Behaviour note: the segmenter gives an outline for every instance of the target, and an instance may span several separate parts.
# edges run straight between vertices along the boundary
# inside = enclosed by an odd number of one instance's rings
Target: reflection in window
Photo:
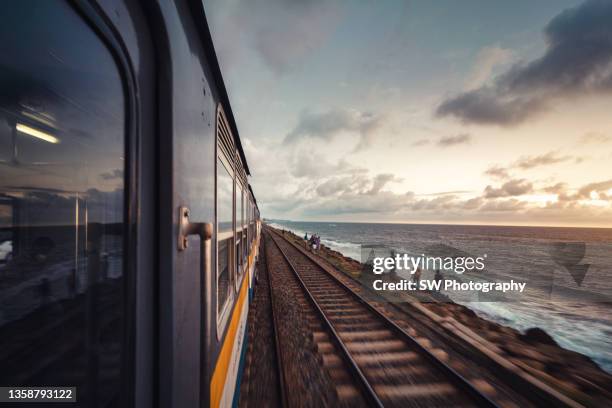
[[[245,222],[246,232],[247,252],[250,251],[251,236],[250,225],[250,203],[248,195],[245,194]]]
[[[222,161],[219,158],[218,162],[217,195],[217,220],[219,232],[223,232],[232,231],[233,217],[233,178],[228,172]]]
[[[249,247],[253,242],[255,237],[253,211],[253,206],[252,202],[249,202],[249,225],[248,229],[249,233]]]
[[[221,313],[223,307],[228,300],[231,288],[229,280],[230,275],[229,270],[230,263],[229,256],[229,247],[228,245],[230,240],[223,240],[218,243],[218,278],[217,283],[218,309],[218,313]]]
[[[217,312],[220,314],[229,298],[231,289],[230,280],[232,279],[231,272],[232,261],[231,259],[232,253],[231,249],[233,244],[233,198],[234,180],[224,165],[221,159],[218,159],[217,170],[217,214],[218,236],[217,271]]]
[[[237,208],[236,213],[236,227],[237,229],[241,229],[244,225],[243,218],[244,215],[243,210],[243,190],[241,186],[237,184],[236,193],[236,204]]]
[[[247,232],[246,209],[246,203],[247,197],[242,190],[241,199],[243,204],[242,211],[242,240],[243,249],[242,247],[243,264],[246,268],[247,262],[248,251]]]
[[[244,246],[244,242],[242,238],[242,209],[243,205],[242,200],[242,188],[238,183],[235,191],[236,195],[235,199],[236,205],[236,266],[237,275],[240,276],[243,270],[243,260],[242,253]]]
[[[78,406],[117,406],[122,379],[124,294],[123,248],[125,101],[118,68],[103,43],[66,2],[21,1],[6,3],[0,16],[0,34],[3,49],[0,58],[0,384],[14,386],[69,385],[78,387]]]

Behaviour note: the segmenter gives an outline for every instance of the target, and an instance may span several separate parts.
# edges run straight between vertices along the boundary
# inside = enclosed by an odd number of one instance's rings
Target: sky
[[[489,0],[443,1],[203,0],[212,35],[251,172],[251,182],[263,217],[295,220],[612,227],[612,23],[612,0],[558,0],[495,2]]]

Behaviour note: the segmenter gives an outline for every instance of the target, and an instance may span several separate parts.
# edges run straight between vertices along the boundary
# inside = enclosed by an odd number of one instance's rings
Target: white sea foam
[[[360,261],[361,255],[361,245],[347,242],[344,242],[327,239],[322,238],[321,240],[322,244],[340,253],[345,256]]]

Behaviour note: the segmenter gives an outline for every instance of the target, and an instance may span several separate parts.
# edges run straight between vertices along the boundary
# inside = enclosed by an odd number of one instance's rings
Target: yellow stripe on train
[[[223,401],[223,406],[229,406],[233,397],[233,391],[231,388],[236,384],[228,384],[229,387],[226,391],[226,384],[227,376],[230,366],[230,362],[234,366],[239,363],[241,349],[246,321],[243,321],[243,312],[248,310],[246,302],[248,298],[248,280],[244,279],[241,287],[236,305],[233,312],[225,340],[218,357],[211,381],[210,390],[210,403],[211,407],[219,407]],[[240,344],[235,344],[238,338]],[[235,345],[240,347],[234,347]]]
[[[230,325],[219,355],[217,361],[212,377],[210,387],[210,407],[229,406],[232,402],[233,397],[236,390],[233,389],[236,383],[233,371],[238,370],[240,362],[242,346],[243,346],[248,308],[248,290],[250,286],[250,270],[255,260],[258,239],[256,239],[248,257],[247,270],[246,276],[241,285],[237,301],[231,317]],[[232,373],[231,383],[228,384],[228,373]]]

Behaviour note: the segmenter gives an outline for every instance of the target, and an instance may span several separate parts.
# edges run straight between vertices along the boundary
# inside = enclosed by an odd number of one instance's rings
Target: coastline
[[[583,401],[595,398],[612,399],[612,393],[606,388],[612,381],[612,376],[604,370],[588,356],[562,347],[544,330],[534,327],[523,332],[483,317],[468,307],[454,302],[444,294],[438,292],[418,291],[374,291],[371,286],[380,276],[365,272],[363,264],[323,245],[317,255],[337,269],[357,281],[366,289],[381,296],[409,315],[415,313],[415,308],[443,320],[454,320],[482,338],[491,348],[495,348],[505,358],[526,372],[565,394]],[[286,237],[305,247],[304,239],[285,229]],[[393,276],[391,281],[401,282],[401,276]]]
[[[363,246],[377,248],[391,248],[414,257],[424,253],[434,257],[445,251],[443,247],[452,249],[461,248],[463,252],[458,256],[488,256],[486,264],[488,278],[477,272],[456,276],[461,282],[509,282],[513,279],[528,283],[524,291],[498,291],[440,290],[456,303],[466,306],[483,318],[523,332],[530,328],[538,327],[544,330],[563,347],[588,356],[607,372],[612,374],[612,338],[608,335],[612,322],[612,283],[607,277],[612,258],[612,230],[592,236],[592,230],[521,229],[500,227],[479,227],[475,229],[443,225],[435,225],[406,227],[402,224],[384,224],[342,223],[316,223],[297,221],[282,223],[271,221],[272,226],[277,225],[279,229],[289,229],[302,238],[306,231],[318,231],[322,244],[358,261],[364,260]],[[589,264],[589,272],[583,284],[576,284],[564,267],[557,264],[551,251],[560,242],[573,242],[567,239],[585,242],[588,248],[583,263]],[[434,279],[434,273],[429,267],[423,270],[421,281]],[[411,280],[411,274],[398,268],[397,272],[402,278]],[[443,278],[451,277],[443,270]]]

